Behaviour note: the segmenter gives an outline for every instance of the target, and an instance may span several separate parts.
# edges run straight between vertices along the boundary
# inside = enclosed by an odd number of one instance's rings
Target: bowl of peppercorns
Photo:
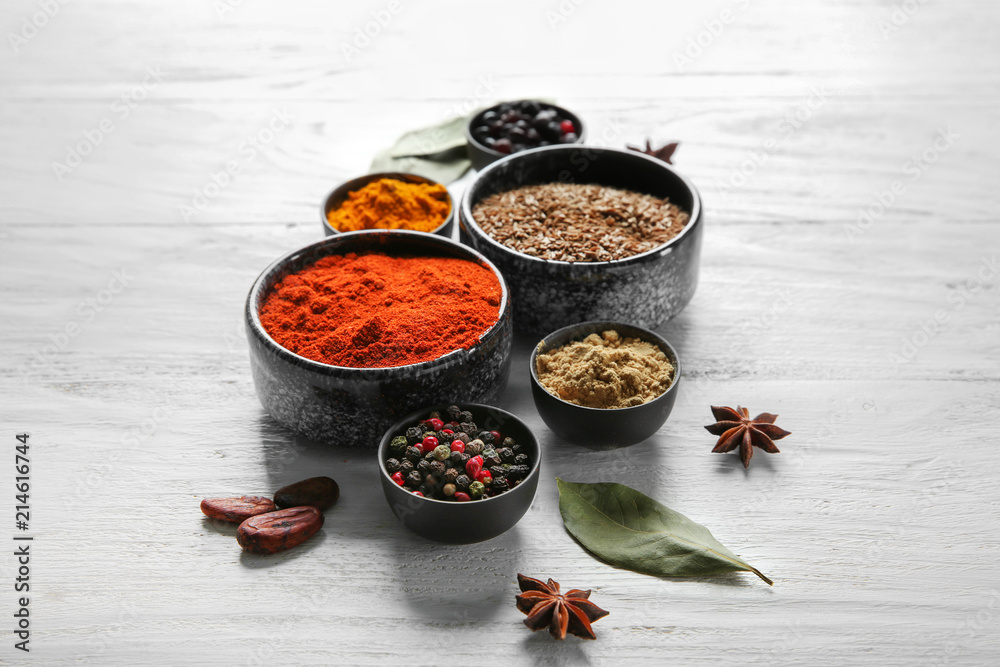
[[[498,104],[476,114],[470,118],[466,128],[468,156],[474,168],[478,170],[508,155],[544,146],[583,143],[584,125],[577,115],[560,106],[534,100],[521,100]]]
[[[534,498],[539,476],[540,452],[537,440],[525,423],[509,412],[482,404],[440,404],[412,413],[387,431],[379,446],[378,457],[382,487],[391,510],[406,528],[429,539],[444,543],[467,544],[488,540],[509,530],[526,513]]]

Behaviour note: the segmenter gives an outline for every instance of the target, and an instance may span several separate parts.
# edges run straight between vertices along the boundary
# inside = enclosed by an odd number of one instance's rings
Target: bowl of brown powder
[[[697,284],[703,223],[701,198],[691,182],[665,162],[634,151],[566,145],[540,148],[512,155],[484,168],[466,191],[459,212],[461,240],[481,252],[502,271],[512,291],[515,328],[536,336],[578,322],[599,320],[628,322],[653,329],[680,312],[692,298]]]
[[[530,370],[533,397],[540,416],[553,432],[571,442],[598,448],[622,447],[641,442],[654,434],[667,420],[675,403],[680,375],[680,366],[676,351],[663,337],[647,329],[618,322],[593,321],[565,327],[547,336],[536,346],[530,358]]]

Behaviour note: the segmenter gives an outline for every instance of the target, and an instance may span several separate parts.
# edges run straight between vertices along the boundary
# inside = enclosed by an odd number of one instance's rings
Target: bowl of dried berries
[[[665,162],[635,151],[565,145],[544,147],[509,156],[483,169],[467,190],[461,203],[459,221],[462,241],[484,254],[503,272],[512,291],[516,329],[538,336],[571,324],[591,320],[617,320],[653,329],[680,312],[692,298],[697,283],[703,226],[701,199],[693,184]]]
[[[419,410],[402,419],[387,431],[380,444],[377,457],[383,491],[392,511],[406,528],[435,541],[459,544],[475,543],[496,537],[513,527],[531,505],[538,484],[540,453],[538,442],[529,428],[511,413],[483,404],[441,404]]]
[[[667,421],[676,400],[680,376],[680,363],[676,352],[667,340],[651,330],[619,322],[596,321],[572,325],[552,333],[539,342],[530,356],[530,373],[533,399],[540,416],[551,430],[568,441],[596,448],[622,447],[638,443],[653,435]]]
[[[506,385],[509,374],[512,333],[508,290],[499,271],[476,251],[438,235],[398,230],[373,230],[338,234],[280,257],[259,276],[246,299],[245,316],[253,382],[262,405],[275,420],[309,439],[345,446],[375,449],[386,429],[404,415],[429,402],[448,400],[458,392],[473,401],[495,401]]]
[[[478,113],[471,117],[466,127],[467,153],[474,168],[479,170],[508,155],[544,146],[564,144],[580,144],[583,140],[584,127],[580,117],[562,107],[548,103],[534,100],[520,100],[498,104]]]

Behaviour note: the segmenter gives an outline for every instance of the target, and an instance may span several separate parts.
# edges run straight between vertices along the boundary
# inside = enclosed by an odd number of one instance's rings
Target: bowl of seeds
[[[380,444],[377,457],[383,491],[392,511],[407,529],[435,541],[459,544],[475,543],[496,537],[514,526],[530,507],[537,487],[540,463],[539,445],[531,430],[513,414],[485,404],[452,404],[444,403],[418,410],[399,421],[386,432]]]
[[[490,259],[506,277],[513,296],[515,327],[522,332],[538,336],[571,324],[591,320],[622,321],[653,329],[680,312],[692,298],[697,284],[703,226],[700,194],[691,182],[663,161],[634,151],[566,145],[544,147],[509,156],[486,167],[465,192],[460,208],[460,239]]]
[[[595,448],[610,448],[628,446],[645,440],[658,431],[669,417],[676,399],[680,377],[680,363],[676,352],[667,340],[650,330],[625,323],[609,321],[593,321],[569,326],[552,333],[539,342],[530,356],[530,372],[533,399],[541,417],[553,432],[571,442]]]

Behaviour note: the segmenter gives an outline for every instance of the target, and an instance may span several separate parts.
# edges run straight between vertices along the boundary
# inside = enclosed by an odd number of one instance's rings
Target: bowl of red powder
[[[345,446],[376,448],[385,430],[405,415],[429,403],[454,401],[494,403],[506,385],[510,369],[511,309],[507,286],[499,271],[477,251],[437,235],[397,230],[375,230],[340,234],[285,255],[266,268],[249,291],[245,312],[253,379],[260,402],[273,418],[297,433],[312,439]]]

